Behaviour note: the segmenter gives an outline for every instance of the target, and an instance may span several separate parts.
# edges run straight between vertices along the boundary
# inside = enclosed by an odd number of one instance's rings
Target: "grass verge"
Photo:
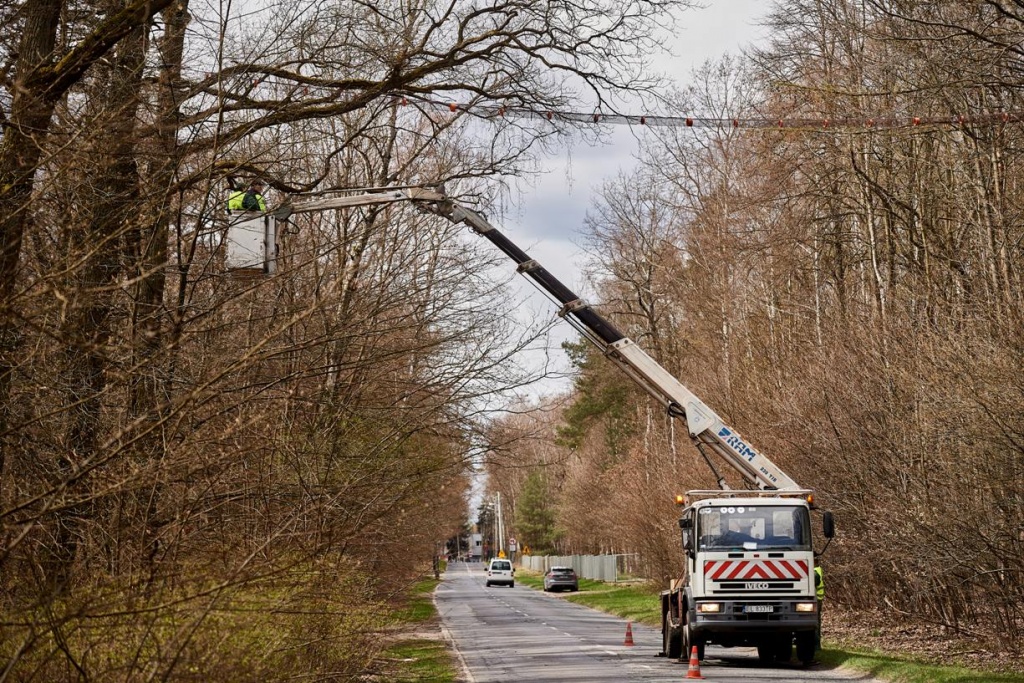
[[[388,681],[396,683],[453,683],[458,680],[456,663],[447,643],[441,638],[425,638],[420,635],[400,636],[393,644],[386,648],[383,654],[385,661]],[[433,591],[440,582],[432,578],[419,581],[412,589],[407,604],[393,614],[394,625],[403,631],[419,630],[432,632],[438,629],[439,621],[432,597]]]
[[[842,650],[824,649],[819,654],[818,659],[824,664],[843,667],[866,673],[876,678],[897,683],[1024,683],[1024,675],[1012,673],[1001,673],[989,671],[982,671],[953,666],[941,666],[878,652],[864,651],[846,649]]]
[[[451,656],[446,643],[440,640],[410,639],[396,644],[388,648],[385,653],[392,666],[389,667],[388,680],[394,683],[454,683],[457,679]]]
[[[841,649],[823,649],[818,656],[820,663],[834,667],[842,667],[866,673],[876,678],[894,683],[1024,683],[1024,674],[976,670],[953,666],[940,666],[906,657],[873,651],[845,648]],[[657,628],[661,626],[660,606],[657,597],[659,589],[647,584],[618,584],[580,579],[580,592],[565,594],[567,600]],[[516,582],[542,591],[543,581],[540,574],[517,568]]]

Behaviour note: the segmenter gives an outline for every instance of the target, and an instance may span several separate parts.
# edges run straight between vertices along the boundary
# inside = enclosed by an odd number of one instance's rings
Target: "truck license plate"
[[[743,609],[744,613],[773,613],[773,605],[746,605]]]

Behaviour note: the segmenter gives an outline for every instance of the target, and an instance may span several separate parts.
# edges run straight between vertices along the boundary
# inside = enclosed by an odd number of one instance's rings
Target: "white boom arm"
[[[562,305],[559,314],[652,396],[664,405],[673,417],[685,417],[689,434],[703,454],[704,445],[714,451],[747,481],[763,490],[801,490],[794,481],[764,455],[754,448],[702,401],[638,346],[506,237],[480,214],[449,199],[442,190],[408,188],[366,192],[362,194],[296,202],[274,212],[277,216],[286,218],[292,213],[304,213],[341,208],[410,201],[425,210],[445,217],[455,223],[464,223],[475,232],[489,240],[516,263],[518,271],[526,276],[540,289]],[[720,476],[718,484],[724,489],[729,488]]]

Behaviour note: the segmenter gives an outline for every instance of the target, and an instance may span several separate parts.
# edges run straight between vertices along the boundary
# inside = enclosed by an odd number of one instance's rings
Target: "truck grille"
[[[714,586],[715,590],[729,592],[758,592],[765,591],[795,593],[800,591],[796,584],[789,582],[721,582]]]
[[[728,594],[733,595],[756,594],[800,594],[805,592],[799,585],[792,582],[711,582],[710,595],[721,595]]]

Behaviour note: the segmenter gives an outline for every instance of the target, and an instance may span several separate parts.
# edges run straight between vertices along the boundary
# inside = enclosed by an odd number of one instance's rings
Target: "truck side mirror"
[[[835,533],[833,513],[830,510],[823,513],[823,533],[826,538],[830,539],[834,537]]]
[[[691,533],[693,525],[691,517],[684,517],[679,519],[679,526],[681,530],[682,544],[683,549],[689,554],[692,554],[693,548],[693,541]]]

